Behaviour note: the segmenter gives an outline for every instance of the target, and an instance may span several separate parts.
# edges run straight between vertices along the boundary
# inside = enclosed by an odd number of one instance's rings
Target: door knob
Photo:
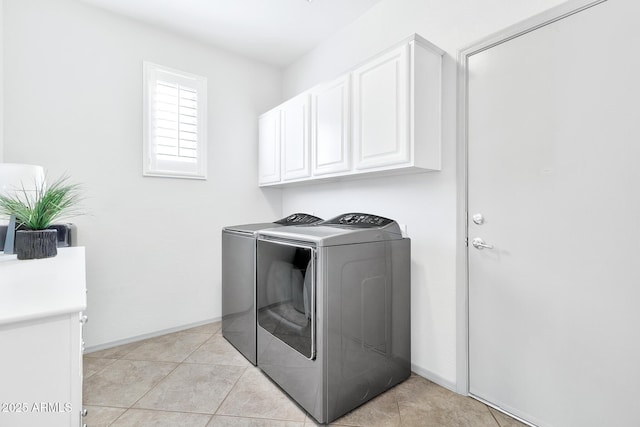
[[[475,248],[479,250],[488,249],[493,249],[493,246],[485,243],[481,238],[477,237],[472,240],[472,244]]]

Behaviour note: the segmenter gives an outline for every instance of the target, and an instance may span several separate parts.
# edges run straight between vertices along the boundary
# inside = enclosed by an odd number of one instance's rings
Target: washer
[[[222,234],[222,335],[235,347],[253,364],[256,365],[256,325],[255,302],[255,270],[256,248],[256,232],[262,229],[299,224],[307,224],[321,221],[321,219],[312,215],[301,213],[295,213],[273,223],[260,223],[223,227]]]
[[[370,214],[348,213],[326,221],[307,226],[271,228],[259,231],[257,239],[257,365],[320,423],[329,423],[410,376],[411,335],[410,330],[410,239],[403,237],[396,221]]]

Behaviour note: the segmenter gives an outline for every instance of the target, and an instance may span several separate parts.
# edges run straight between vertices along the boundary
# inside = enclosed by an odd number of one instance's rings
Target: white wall
[[[412,361],[415,371],[445,386],[455,389],[456,379],[456,150],[455,119],[456,61],[457,51],[481,38],[562,2],[562,0],[456,0],[383,0],[358,19],[286,69],[284,76],[284,96],[288,98],[322,81],[338,75],[413,33],[418,33],[446,51],[444,66],[443,135],[443,171],[410,176],[383,178],[291,188],[283,191],[283,212],[312,211],[322,217],[330,217],[349,211],[365,211],[389,217],[407,225],[412,242]]]
[[[3,162],[3,158],[4,152],[3,148],[4,126],[4,87],[3,83],[4,79],[3,77],[4,71],[4,40],[3,36],[4,32],[4,26],[3,11],[4,7],[3,2],[5,0],[0,0],[0,163]]]
[[[220,230],[223,225],[260,221],[281,216],[281,199],[279,190],[260,190],[257,186],[257,115],[279,103],[281,92],[280,70],[164,32],[72,0],[4,0],[5,161],[42,164],[53,177],[65,172],[86,187],[88,215],[74,220],[79,228],[79,243],[87,248],[88,321],[85,341],[89,348],[220,317]],[[208,77],[209,180],[205,181],[142,177],[142,62],[147,60]]]

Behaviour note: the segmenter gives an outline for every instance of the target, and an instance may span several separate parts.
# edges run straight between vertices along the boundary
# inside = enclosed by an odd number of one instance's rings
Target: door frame
[[[469,291],[468,236],[468,84],[468,61],[471,56],[584,10],[608,0],[570,0],[557,6],[488,36],[458,51],[457,78],[457,136],[456,159],[457,178],[456,260],[456,390],[461,395],[469,395]]]

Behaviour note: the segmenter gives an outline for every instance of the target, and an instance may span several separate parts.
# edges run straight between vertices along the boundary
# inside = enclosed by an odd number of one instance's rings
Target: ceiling
[[[326,38],[356,19],[380,0],[176,0],[81,0],[86,3],[185,35],[215,46],[235,52],[256,60],[277,66],[288,65],[313,48]]]

